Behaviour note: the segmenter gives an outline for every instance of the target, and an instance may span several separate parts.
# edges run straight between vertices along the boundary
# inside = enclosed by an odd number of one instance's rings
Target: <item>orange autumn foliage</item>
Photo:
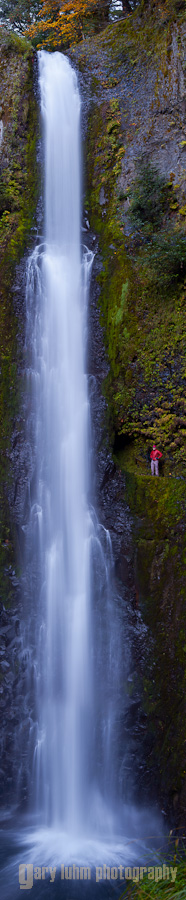
[[[79,41],[84,37],[83,30],[85,21],[93,15],[99,5],[98,0],[60,0],[42,0],[42,6],[34,23],[32,23],[27,31],[31,39],[35,39],[41,41],[36,44],[37,48],[46,47],[46,49],[67,46],[72,43]]]

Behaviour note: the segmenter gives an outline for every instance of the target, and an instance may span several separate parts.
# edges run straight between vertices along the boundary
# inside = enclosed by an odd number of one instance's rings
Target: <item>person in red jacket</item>
[[[162,457],[162,453],[157,449],[155,444],[154,444],[150,455],[151,461],[151,474],[154,475],[154,474],[158,476],[159,474],[158,464],[158,460]]]

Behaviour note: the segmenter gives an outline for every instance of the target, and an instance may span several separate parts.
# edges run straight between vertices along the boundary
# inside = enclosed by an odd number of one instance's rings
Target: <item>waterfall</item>
[[[91,411],[95,410],[97,393],[96,378],[86,376],[86,352],[87,310],[93,254],[81,245],[80,134],[80,100],[76,76],[67,59],[58,53],[48,54],[42,51],[39,55],[39,76],[44,156],[44,235],[39,237],[27,264],[25,353],[27,362],[24,407],[26,430],[24,447],[26,496],[22,528],[24,564],[22,574],[23,600],[17,692],[20,706],[20,720],[17,724],[14,749],[18,804],[7,823],[3,820],[1,834],[4,859],[1,882],[3,897],[7,900],[20,897],[20,889],[34,888],[34,898],[80,897],[83,893],[90,897],[122,897],[124,876],[139,881],[135,862],[151,860],[151,835],[156,835],[159,848],[160,821],[150,809],[137,809],[131,801],[131,769],[135,760],[136,742],[130,731],[130,714],[137,694],[127,693],[127,679],[131,670],[130,643],[130,627],[125,600],[116,594],[110,534],[100,523],[95,507],[90,506],[89,497],[93,497],[91,464],[94,453],[91,438]]]
[[[108,811],[108,796],[111,810],[118,795],[119,759],[121,752],[119,740],[123,702],[121,651],[121,612],[112,591],[112,551],[109,533],[99,523],[94,509],[89,508],[87,499],[90,485],[90,420],[87,377],[85,373],[86,317],[93,254],[81,245],[80,180],[80,100],[76,76],[67,59],[58,53],[51,54],[41,51],[39,55],[39,78],[45,161],[45,240],[37,245],[28,262],[26,301],[27,315],[26,344],[28,362],[27,379],[28,412],[27,417],[27,438],[32,458],[29,504],[30,512],[25,529],[25,543],[28,653],[30,661],[30,704],[29,771],[31,801],[42,822],[53,827],[64,827],[71,833],[81,827],[111,829],[111,815]]]
[[[130,651],[134,623],[126,594],[121,598],[116,590],[110,533],[100,522],[94,495],[95,449],[91,434],[96,412],[98,416],[98,435],[103,406],[100,394],[100,377],[90,372],[91,362],[86,345],[89,300],[91,326],[97,315],[91,291],[91,272],[94,260],[93,253],[82,244],[81,209],[80,98],[76,76],[67,59],[60,53],[48,54],[42,51],[38,56],[42,130],[41,151],[43,155],[43,231],[27,261],[26,297],[25,384],[22,413],[25,423],[24,441],[20,443],[20,500],[18,479],[18,506],[22,524],[18,529],[22,591],[18,609],[7,610],[2,633],[15,659],[12,670],[8,662],[4,680],[12,687],[13,705],[1,693],[1,710],[6,712],[2,738],[8,751],[7,807],[1,808],[1,855],[0,892],[4,900],[18,900],[21,890],[33,890],[34,900],[84,897],[101,900],[115,896],[116,900],[136,889],[150,862],[150,878],[161,879],[159,847],[162,843],[162,822],[156,808],[136,807],[132,790],[132,768],[140,774],[141,765],[135,766],[140,737],[138,675],[139,669]],[[114,492],[117,479],[112,479],[110,499],[113,531],[123,530],[121,504]],[[98,468],[103,488],[108,469],[102,446]],[[135,636],[139,632],[142,657],[144,635],[139,610],[135,620]],[[101,510],[106,514],[104,490]],[[168,873],[171,853],[169,835],[168,856]],[[86,241],[95,248],[91,233]],[[150,760],[151,742],[146,753]],[[12,750],[12,774],[9,762]],[[12,791],[16,779],[16,796]],[[10,734],[7,722],[10,714]]]

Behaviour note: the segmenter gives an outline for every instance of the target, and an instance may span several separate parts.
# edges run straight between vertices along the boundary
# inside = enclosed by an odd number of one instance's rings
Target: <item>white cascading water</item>
[[[81,828],[111,828],[111,819],[105,811],[108,796],[113,807],[117,776],[115,758],[121,713],[120,681],[121,677],[119,610],[116,605],[112,613],[110,596],[112,555],[109,533],[98,524],[94,510],[89,509],[87,499],[89,484],[89,408],[86,377],[84,367],[87,299],[93,255],[86,247],[81,255],[80,176],[80,101],[76,76],[67,59],[58,53],[48,54],[42,51],[39,55],[39,78],[45,152],[45,243],[37,246],[28,262],[27,293],[27,352],[30,356],[27,381],[30,404],[28,419],[28,441],[35,456],[35,470],[30,489],[30,517],[25,529],[25,537],[29,602],[32,613],[30,645],[33,649],[32,679],[33,709],[30,731],[29,768],[32,800],[42,822],[53,827],[64,826],[71,833]]]
[[[112,552],[109,534],[99,523],[95,511],[88,504],[91,453],[89,419],[88,380],[85,375],[86,315],[90,277],[93,255],[80,243],[80,101],[76,77],[67,60],[60,53],[48,54],[42,51],[39,55],[39,78],[45,154],[45,242],[39,243],[28,260],[26,299],[27,319],[26,340],[27,372],[25,398],[26,438],[26,482],[29,486],[22,525],[24,562],[22,578],[25,598],[22,620],[22,638],[18,684],[20,704],[20,723],[16,732],[17,794],[25,812],[25,800],[29,799],[26,816],[15,817],[6,829],[6,813],[1,834],[4,850],[4,864],[1,878],[2,896],[7,900],[20,897],[20,889],[33,888],[28,881],[28,864],[34,876],[34,898],[80,896],[91,883],[79,881],[79,865],[91,866],[92,888],[91,897],[95,897],[95,866],[103,868],[103,886],[96,884],[96,896],[122,896],[124,866],[149,859],[147,835],[159,835],[161,822],[148,810],[138,810],[131,804],[130,775],[136,747],[129,734],[126,748],[127,723],[124,731],[125,714],[128,704],[126,687],[130,656],[130,633],[124,601],[115,595],[112,579]],[[61,865],[65,862],[65,881],[61,880]]]

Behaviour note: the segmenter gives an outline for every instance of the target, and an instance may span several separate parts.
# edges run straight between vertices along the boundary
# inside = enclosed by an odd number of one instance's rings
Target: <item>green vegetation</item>
[[[168,300],[171,292],[175,297],[175,282],[180,285],[184,284],[186,273],[186,235],[184,231],[180,229],[170,229],[172,230],[163,231],[160,236],[156,236],[149,247],[145,251],[144,255],[143,272],[148,271],[147,279],[150,286],[156,286],[159,293],[159,287],[165,291],[165,302],[167,295],[167,288],[169,291]]]
[[[141,252],[138,264],[143,279],[147,274],[147,283],[149,290],[157,284],[157,294],[160,287],[164,289],[165,297],[167,289],[174,295],[175,289],[175,281],[183,285],[186,275],[186,232],[179,227],[177,222],[171,220],[171,210],[178,210],[179,206],[175,192],[173,198],[173,181],[167,182],[149,162],[145,165],[142,161],[139,166],[139,171],[128,195],[130,199],[129,217],[138,235],[141,231]],[[146,236],[145,250],[142,250],[142,244]],[[180,211],[185,215],[184,208]],[[139,252],[139,241],[138,243],[138,254]]]
[[[156,873],[157,881],[149,879],[147,874],[143,873],[143,880],[136,883],[132,882],[128,882],[120,896],[119,900],[127,900],[127,898],[131,898],[131,900],[157,900],[157,898],[161,900],[185,900],[186,861],[184,850],[182,855],[178,851],[179,840],[176,840],[173,856],[170,857],[166,863],[170,873],[170,865],[174,871],[175,881],[172,881],[171,874],[167,880],[167,878],[163,879],[163,862],[165,865],[165,861],[161,854],[156,864]]]
[[[13,290],[15,267],[28,245],[30,231],[34,223],[38,189],[38,178],[36,165],[37,107],[33,92],[33,53],[28,43],[12,33],[3,31],[0,40],[0,76],[3,130],[3,140],[1,146],[0,213],[0,244],[1,266],[0,305],[0,352],[1,356],[0,417],[0,504],[1,508],[0,525],[1,596],[6,604],[11,601],[11,589],[7,572],[15,551],[14,526],[10,512],[8,497],[10,491],[11,471],[9,457],[10,445],[14,423],[19,430],[20,391],[18,373],[20,361],[20,352],[18,348],[17,335],[23,326],[23,322],[17,320],[14,310]]]
[[[92,227],[99,235],[104,267],[100,277],[101,320],[103,325],[110,368],[104,387],[108,405],[108,422],[112,440],[133,441],[134,458],[139,441],[145,458],[153,439],[163,452],[165,464],[164,472],[182,472],[186,465],[185,395],[186,363],[185,352],[186,338],[186,206],[184,148],[178,134],[174,146],[178,159],[174,173],[170,168],[163,174],[165,144],[169,142],[175,126],[183,135],[182,112],[176,107],[172,112],[173,81],[177,85],[178,74],[173,75],[172,38],[172,23],[173,5],[160,8],[158,16],[155,7],[139,20],[139,11],[116,24],[94,40],[94,49],[97,68],[92,80],[93,96],[85,155],[87,154],[87,204]],[[166,111],[170,105],[171,112],[164,127],[165,142],[156,154],[156,163],[149,162],[156,138],[156,125],[162,104]],[[180,26],[176,39],[178,66],[184,65],[185,39],[181,31],[185,13],[182,8]],[[147,77],[150,82],[148,115],[144,133],[144,87]],[[92,43],[82,49],[84,70],[91,60]],[[108,64],[108,55],[114,72],[119,74],[110,97],[110,68]],[[127,310],[122,313],[121,298],[123,285],[127,283]],[[81,54],[79,46],[78,61],[81,67]],[[123,93],[123,82],[127,86]]]
[[[185,537],[186,397],[186,248],[185,122],[182,110],[185,83],[185,7],[179,10],[179,24],[174,32],[175,5],[162,4],[157,15],[155,6],[144,15],[139,10],[99,36],[76,53],[77,63],[85,74],[94,61],[92,79],[92,98],[84,156],[87,160],[87,191],[86,202],[92,228],[98,233],[103,268],[99,276],[101,319],[110,369],[103,386],[108,405],[108,423],[116,461],[125,476],[125,495],[133,522],[133,566],[137,603],[148,629],[144,644],[144,667],[140,660],[139,677],[143,683],[144,710],[147,717],[147,736],[146,753],[149,776],[157,773],[157,793],[183,823],[186,809],[186,775],[185,752],[186,730],[185,688],[186,674],[186,546]],[[159,480],[150,477],[150,453],[154,440],[163,454]],[[125,890],[138,897],[156,896],[155,886],[128,885]],[[161,892],[179,893],[183,886],[180,879],[175,886],[162,885]],[[177,100],[182,70],[183,97]],[[116,80],[111,83],[111,65]]]
[[[185,580],[186,538],[183,522],[186,504],[186,486],[183,480],[169,478],[159,479],[141,476],[126,470],[126,495],[135,523],[134,539],[135,543],[135,582],[143,617],[148,627],[148,634],[145,651],[145,669],[143,674],[144,694],[144,705],[149,723],[150,746],[148,752],[148,766],[153,768],[157,764],[159,783],[164,794],[181,795],[185,780],[185,756],[186,722],[185,718],[186,644],[186,584]]]
[[[130,216],[133,224],[140,229],[144,229],[148,234],[151,230],[160,229],[166,212],[169,210],[170,194],[170,190],[172,187],[172,183],[167,184],[166,180],[159,173],[148,161],[146,164],[142,160],[139,166],[139,171],[131,190]]]

